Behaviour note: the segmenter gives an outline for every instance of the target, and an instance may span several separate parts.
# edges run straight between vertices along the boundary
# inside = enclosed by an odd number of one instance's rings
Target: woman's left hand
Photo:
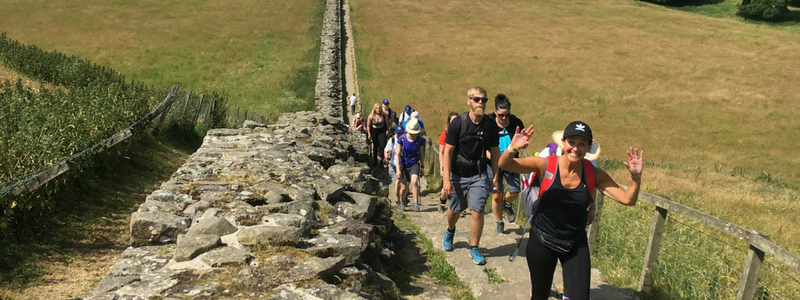
[[[622,163],[627,167],[629,172],[633,175],[641,175],[643,168],[643,151],[640,151],[636,148],[630,147],[627,153],[628,161]]]

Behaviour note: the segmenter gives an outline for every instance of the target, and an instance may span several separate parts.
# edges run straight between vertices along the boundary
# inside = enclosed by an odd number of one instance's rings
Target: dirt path
[[[527,239],[523,241],[517,259],[513,262],[508,261],[508,255],[512,253],[522,232],[521,225],[506,223],[505,234],[494,236],[495,224],[493,214],[486,214],[484,227],[480,245],[482,251],[487,261],[486,265],[482,266],[474,265],[469,255],[469,215],[463,215],[457,224],[454,244],[456,249],[451,252],[445,252],[448,263],[454,267],[460,280],[470,286],[475,297],[479,299],[529,299],[530,284],[528,278],[528,270],[525,253]],[[446,225],[445,216],[437,211],[438,200],[431,197],[421,198],[422,208],[420,212],[409,210],[405,212],[430,240],[437,251],[444,251],[441,242]],[[605,283],[599,270],[592,268],[591,299],[600,300],[629,300],[638,299],[632,290],[624,290],[613,287]],[[560,266],[556,268],[550,299],[561,300],[560,294],[563,290],[563,281],[561,277],[561,271]],[[502,283],[489,283],[494,282],[502,280]]]
[[[348,120],[354,120],[354,112],[349,110],[349,103],[348,99],[354,92],[358,99],[358,103],[356,105],[356,110],[360,111],[362,106],[361,99],[360,90],[358,87],[358,74],[356,70],[355,52],[354,48],[355,44],[354,34],[351,22],[350,5],[348,0],[344,0],[344,17],[346,46],[344,53],[346,58],[344,67],[345,73],[345,82],[344,101],[347,102],[348,112]]]

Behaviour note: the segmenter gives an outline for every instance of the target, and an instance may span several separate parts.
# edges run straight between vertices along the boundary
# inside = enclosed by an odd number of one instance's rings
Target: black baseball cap
[[[563,135],[564,138],[571,136],[577,135],[582,136],[588,138],[590,143],[593,141],[593,137],[591,129],[588,124],[581,121],[572,121],[565,129]]]

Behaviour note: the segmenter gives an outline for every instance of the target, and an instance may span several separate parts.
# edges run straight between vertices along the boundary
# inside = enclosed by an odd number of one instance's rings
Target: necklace
[[[566,181],[566,184],[569,185],[571,179],[573,174],[574,174],[574,170],[571,170],[568,175],[568,177]]]

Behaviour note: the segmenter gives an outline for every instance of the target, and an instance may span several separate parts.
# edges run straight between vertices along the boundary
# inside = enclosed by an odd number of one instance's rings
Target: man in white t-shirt
[[[397,153],[396,147],[395,147],[397,139],[404,133],[404,127],[400,125],[396,125],[395,130],[395,135],[387,140],[386,146],[384,149],[386,158],[385,163],[389,164],[388,168],[390,181],[399,181],[396,173],[396,166],[394,166],[394,158]],[[396,203],[399,205],[401,201],[405,201],[405,199],[401,199],[400,188],[401,184],[399,182],[395,182],[395,186],[394,190],[396,198]]]
[[[351,114],[355,114],[356,112],[355,107],[356,109],[357,98],[355,94],[354,92],[349,98],[349,107],[350,105]]]

